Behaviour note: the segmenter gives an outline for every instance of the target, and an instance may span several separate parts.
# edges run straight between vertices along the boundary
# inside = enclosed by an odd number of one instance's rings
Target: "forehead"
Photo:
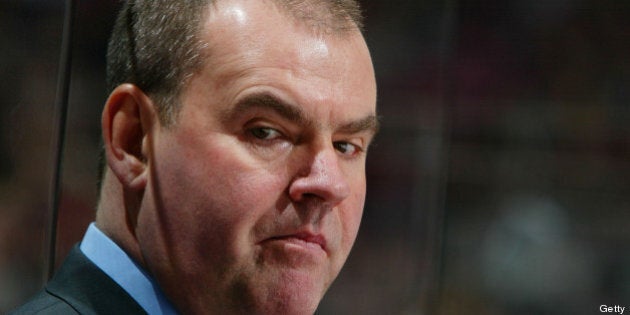
[[[361,103],[368,107],[375,107],[375,88],[374,75],[370,56],[362,36],[357,29],[338,34],[318,33],[304,23],[288,15],[269,1],[226,0],[218,2],[210,7],[208,16],[202,27],[201,37],[207,44],[207,60],[200,74],[206,83],[216,89],[231,90],[231,97],[249,87],[266,84],[288,93],[287,97],[294,98],[296,103],[302,103],[299,98],[312,100],[329,101],[332,97],[339,101]]]

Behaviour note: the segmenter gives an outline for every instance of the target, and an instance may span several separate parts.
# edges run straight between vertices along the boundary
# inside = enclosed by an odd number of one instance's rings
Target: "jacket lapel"
[[[56,296],[65,301],[82,314],[147,314],[134,299],[99,268],[95,265],[82,253],[77,245],[73,248],[61,267],[50,282],[46,286],[46,291]]]

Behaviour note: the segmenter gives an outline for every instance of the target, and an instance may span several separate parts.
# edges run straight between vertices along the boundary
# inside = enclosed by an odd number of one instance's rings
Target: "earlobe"
[[[155,108],[150,98],[136,86],[131,84],[124,84],[117,87],[110,95],[105,105],[102,115],[102,128],[107,162],[109,167],[124,187],[133,190],[142,190],[146,186],[147,176],[148,155],[146,144],[156,122]]]

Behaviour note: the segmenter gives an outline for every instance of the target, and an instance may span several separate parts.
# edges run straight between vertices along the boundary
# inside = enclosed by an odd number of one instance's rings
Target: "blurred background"
[[[368,194],[362,228],[347,265],[320,306],[320,314],[597,314],[601,304],[630,306],[630,0],[396,1],[373,0],[363,2],[367,17],[366,38],[372,51],[379,88],[379,108],[383,127],[368,158]],[[0,13],[0,314],[10,310],[41,288],[45,279],[49,193],[52,171],[55,89],[57,82],[64,7],[62,0],[1,0]],[[58,264],[79,239],[94,216],[101,108],[107,96],[104,71],[106,42],[119,2],[114,0],[79,1],[74,32],[72,73],[57,245]]]

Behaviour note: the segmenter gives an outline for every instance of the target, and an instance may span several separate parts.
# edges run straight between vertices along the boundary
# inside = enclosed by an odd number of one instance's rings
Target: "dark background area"
[[[485,1],[406,1],[363,1],[367,17],[366,38],[373,54],[379,90],[379,111],[384,125],[368,158],[368,194],[363,224],[350,260],[320,306],[320,314],[598,314],[600,304],[630,306],[630,2],[621,0]],[[0,313],[8,311],[39,289],[45,279],[49,185],[52,169],[55,91],[61,43],[64,1],[2,0],[0,10]],[[63,257],[81,237],[95,213],[100,111],[107,96],[104,80],[104,50],[119,1],[79,1],[76,19],[69,112],[64,159],[57,256]]]

